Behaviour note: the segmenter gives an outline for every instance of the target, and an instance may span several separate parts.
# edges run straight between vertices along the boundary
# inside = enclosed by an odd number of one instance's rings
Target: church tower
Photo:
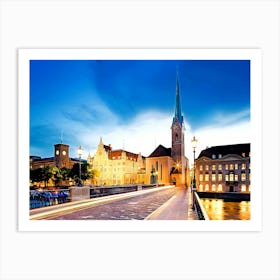
[[[178,75],[178,73],[177,72],[176,83],[176,93],[175,112],[171,128],[172,132],[172,142],[171,155],[175,162],[175,163],[179,163],[183,168],[185,156],[184,139],[184,125],[182,113],[181,111],[180,94]]]

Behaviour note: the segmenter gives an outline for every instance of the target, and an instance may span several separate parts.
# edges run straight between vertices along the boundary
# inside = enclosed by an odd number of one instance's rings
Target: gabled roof
[[[148,158],[151,157],[158,157],[167,156],[171,157],[171,148],[167,148],[161,145],[159,145],[148,157]]]
[[[136,160],[137,160],[138,156],[139,155],[131,152],[130,152],[120,149],[118,150],[114,150],[109,153],[109,159],[118,159],[116,158],[122,155],[122,152],[125,152],[127,157],[130,159],[132,158]]]
[[[244,144],[225,145],[221,146],[214,146],[201,151],[200,156],[199,154],[198,158],[205,157],[212,158],[213,155],[215,155],[218,159],[220,154],[222,157],[226,155],[233,154],[241,156],[243,156],[243,152],[247,158],[249,156],[250,148],[250,143],[246,143]]]

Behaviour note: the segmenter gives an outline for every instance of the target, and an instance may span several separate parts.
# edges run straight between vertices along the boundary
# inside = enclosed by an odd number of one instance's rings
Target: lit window
[[[202,192],[203,190],[203,185],[201,183],[199,186],[199,191]]]
[[[199,181],[203,181],[203,174],[200,174],[199,177]]]
[[[242,170],[244,170],[246,169],[246,164],[244,163],[242,163],[242,168],[241,166]]]
[[[219,153],[218,158],[222,158],[222,154],[220,154]]]
[[[207,164],[205,167],[205,170],[209,170],[209,166]]]
[[[227,175],[225,175],[225,181],[229,181],[229,176]]]
[[[222,181],[222,174],[220,174],[222,173],[218,174],[218,181]]]
[[[205,181],[209,181],[209,174],[205,174]]]
[[[218,192],[222,192],[223,191],[222,186],[220,183],[218,186]]]
[[[249,152],[249,157],[251,157],[251,152]]]
[[[205,186],[205,191],[209,191],[209,185],[207,183]]]
[[[216,155],[214,153],[212,156],[212,159],[216,159]]]
[[[216,170],[216,165],[212,165],[212,170]]]
[[[203,165],[200,165],[199,168],[200,171],[204,170],[203,169]]]
[[[235,181],[238,181],[238,174],[235,174]]]
[[[245,157],[245,153],[242,153],[242,157]]]
[[[234,174],[232,172],[230,175],[230,180],[231,182],[234,181]]]
[[[235,164],[235,170],[239,169],[238,168],[238,164]]]
[[[246,185],[244,184],[241,185],[241,190],[242,192],[246,192]]]
[[[226,164],[225,167],[226,170],[228,170],[228,164]]]
[[[251,186],[250,184],[248,190],[249,188],[249,192],[251,192]]]
[[[233,170],[234,168],[234,164],[230,164],[230,170]]]
[[[216,187],[214,183],[212,186],[212,190],[213,192],[216,191]]]
[[[222,165],[220,163],[218,166],[218,170],[222,170]]]
[[[216,181],[216,174],[212,174],[212,181]]]
[[[246,181],[246,175],[247,174],[243,173],[241,175],[241,181]]]

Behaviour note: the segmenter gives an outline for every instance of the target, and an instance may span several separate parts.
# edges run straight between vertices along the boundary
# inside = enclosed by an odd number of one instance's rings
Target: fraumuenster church
[[[93,158],[89,155],[87,160],[93,169],[97,170],[97,175],[94,184],[101,185],[137,184],[154,184],[158,183],[167,185],[171,184],[182,185],[189,185],[189,173],[188,160],[185,155],[184,130],[184,119],[181,111],[180,94],[178,75],[177,73],[176,84],[176,94],[175,111],[172,122],[171,129],[171,148],[167,148],[161,145],[160,145],[147,157],[129,152],[123,149],[115,150],[112,149],[111,145],[104,145],[101,138],[97,150]]]
[[[183,116],[181,110],[180,95],[179,82],[177,73],[176,86],[176,92],[175,113],[172,121],[171,130],[171,148],[167,148],[161,145],[158,146],[146,159],[146,174],[152,174],[150,181],[152,184],[154,179],[159,183],[168,184],[185,185],[189,185],[189,167],[188,160],[185,155],[184,130],[184,121]]]

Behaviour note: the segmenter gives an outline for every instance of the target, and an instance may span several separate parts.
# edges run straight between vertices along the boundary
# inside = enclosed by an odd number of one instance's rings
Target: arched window
[[[178,134],[176,133],[175,137],[175,141],[178,142]]]

